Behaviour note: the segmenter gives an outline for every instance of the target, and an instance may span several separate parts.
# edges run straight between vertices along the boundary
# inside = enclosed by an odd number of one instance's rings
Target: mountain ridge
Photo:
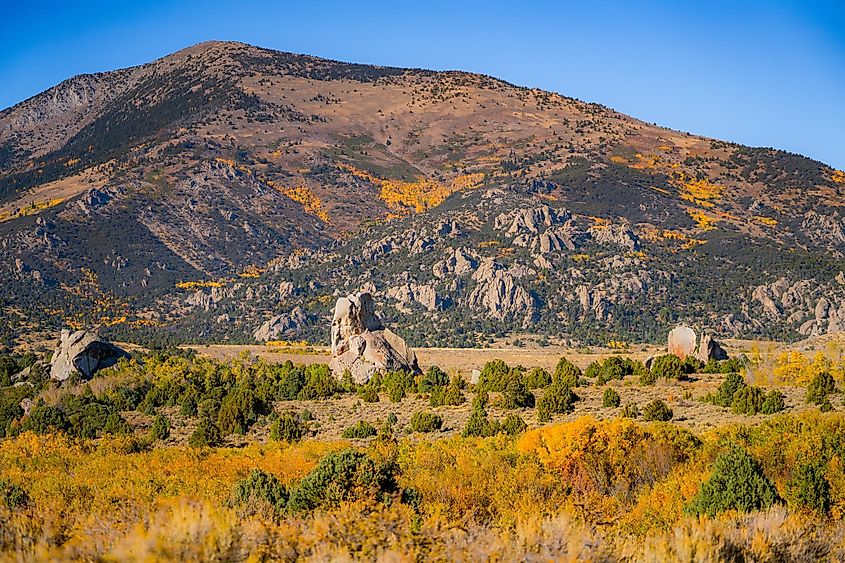
[[[651,125],[606,107],[472,73],[360,65],[227,42],[206,42],[136,67],[74,77],[0,113],[0,250],[5,307],[34,327],[99,324],[113,331],[175,338],[248,340],[273,318],[280,328],[260,333],[321,340],[318,330],[332,297],[370,284],[391,317],[433,342],[442,331],[437,324],[465,323],[473,337],[442,336],[449,342],[468,345],[523,332],[587,343],[618,338],[653,340],[681,317],[722,334],[790,337],[836,331],[845,320],[844,294],[835,278],[843,266],[845,175],[821,163],[783,151],[747,147]],[[483,272],[433,274],[437,260],[455,260],[459,249]],[[392,248],[383,254],[405,270],[381,276],[377,257],[355,255],[379,241]],[[726,291],[701,278],[700,268],[723,269]],[[528,212],[517,227],[502,229],[500,216]],[[332,287],[301,283],[299,268],[313,279],[331,278]],[[298,302],[281,299],[280,284],[293,285]],[[417,234],[414,240],[396,238],[398,227]]]

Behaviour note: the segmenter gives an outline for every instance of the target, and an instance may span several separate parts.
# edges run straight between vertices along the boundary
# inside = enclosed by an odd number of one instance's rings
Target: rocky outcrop
[[[308,322],[308,317],[305,311],[301,307],[297,306],[289,313],[275,316],[264,323],[254,331],[253,335],[256,341],[264,341],[275,340],[282,336],[293,334],[301,327]]]
[[[444,259],[435,263],[432,268],[433,275],[438,278],[443,278],[450,275],[463,276],[471,273],[478,267],[478,262],[474,256],[464,249],[459,248],[449,251]]]
[[[126,352],[103,339],[97,333],[83,330],[72,332],[63,329],[60,341],[50,361],[50,378],[57,381],[66,381],[75,371],[87,379],[91,378],[98,370],[112,366],[122,357],[129,357]]]
[[[694,353],[696,349],[696,335],[693,329],[684,325],[680,325],[671,330],[668,337],[668,353],[673,354],[682,360]]]
[[[706,333],[701,335],[700,341],[694,353],[694,357],[705,364],[711,360],[719,361],[728,359],[728,354],[714,338],[709,334]]]
[[[523,317],[527,323],[534,318],[537,312],[537,303],[535,297],[521,285],[516,282],[516,275],[523,272],[506,269],[495,260],[487,259],[482,262],[472,278],[478,283],[468,297],[467,303],[470,308],[484,310],[493,318],[502,320],[511,316],[516,318]]]
[[[402,338],[383,326],[374,309],[374,303],[369,293],[358,293],[337,299],[331,327],[331,343],[332,355],[329,366],[336,378],[341,378],[347,370],[356,384],[365,384],[377,372],[400,370],[419,371],[416,356]]]
[[[508,213],[503,213],[497,216],[494,221],[494,228],[499,231],[503,231],[506,235],[511,237],[529,233],[538,234],[547,227],[564,224],[571,216],[568,210],[562,209],[554,209],[546,205],[530,209],[516,209]]]
[[[605,246],[616,246],[631,251],[639,249],[639,239],[627,224],[612,224],[592,227],[588,231],[596,243]]]
[[[836,214],[823,214],[811,210],[804,214],[803,220],[801,224],[801,229],[807,238],[818,244],[827,244],[836,249],[841,249],[845,241],[845,220]]]
[[[411,304],[418,304],[429,311],[441,310],[445,307],[446,302],[436,291],[433,285],[427,284],[418,284],[409,282],[401,285],[392,287],[387,290],[387,296],[398,301],[397,307],[404,312],[409,312]]]

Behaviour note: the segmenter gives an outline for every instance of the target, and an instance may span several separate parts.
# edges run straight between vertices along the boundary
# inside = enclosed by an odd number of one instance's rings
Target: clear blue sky
[[[451,2],[437,0],[412,2],[256,1],[123,1],[35,2],[5,0],[0,21],[0,107],[10,106],[74,74],[107,70],[143,63],[200,41],[213,39],[242,41],[266,47],[350,61],[438,69],[462,69],[490,74],[520,85],[535,86],[606,105],[648,121],[678,129],[757,146],[772,146],[811,156],[841,169],[845,168],[845,1],[685,1],[523,1]]]

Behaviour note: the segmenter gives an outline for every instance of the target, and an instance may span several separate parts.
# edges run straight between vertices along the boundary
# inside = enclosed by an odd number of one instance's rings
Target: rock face
[[[674,354],[682,360],[693,354],[696,348],[696,334],[692,329],[684,325],[680,325],[669,332],[668,341],[668,354]]]
[[[308,322],[308,317],[305,311],[297,305],[290,313],[276,316],[264,323],[254,331],[253,335],[256,341],[267,341],[276,339],[280,336],[291,333],[295,333],[299,328]]]
[[[335,307],[331,329],[332,358],[329,364],[335,377],[341,378],[347,369],[351,374],[353,381],[358,384],[365,384],[377,372],[403,369],[415,372],[419,370],[415,354],[406,344],[402,338],[383,326],[375,311],[373,299],[369,293],[357,293],[338,300]]]
[[[81,330],[72,333],[64,329],[61,334],[61,340],[51,359],[50,376],[53,380],[65,381],[76,371],[87,379],[92,377],[98,370],[114,365],[120,358],[129,356],[126,352],[103,339],[97,333]]]
[[[694,353],[695,358],[706,364],[710,359],[719,361],[728,359],[728,355],[716,340],[710,334],[702,334],[699,344]]]

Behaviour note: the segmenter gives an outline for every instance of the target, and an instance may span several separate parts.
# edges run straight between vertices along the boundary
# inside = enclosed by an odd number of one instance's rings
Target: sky
[[[204,40],[235,40],[269,48],[355,62],[441,70],[456,69],[489,74],[523,86],[537,87],[604,105],[658,125],[749,145],[774,147],[809,156],[845,170],[845,1],[732,0],[548,1],[414,1],[255,1],[185,0],[38,2],[4,0],[0,28],[0,108],[11,106],[75,74],[108,70],[141,64]]]

